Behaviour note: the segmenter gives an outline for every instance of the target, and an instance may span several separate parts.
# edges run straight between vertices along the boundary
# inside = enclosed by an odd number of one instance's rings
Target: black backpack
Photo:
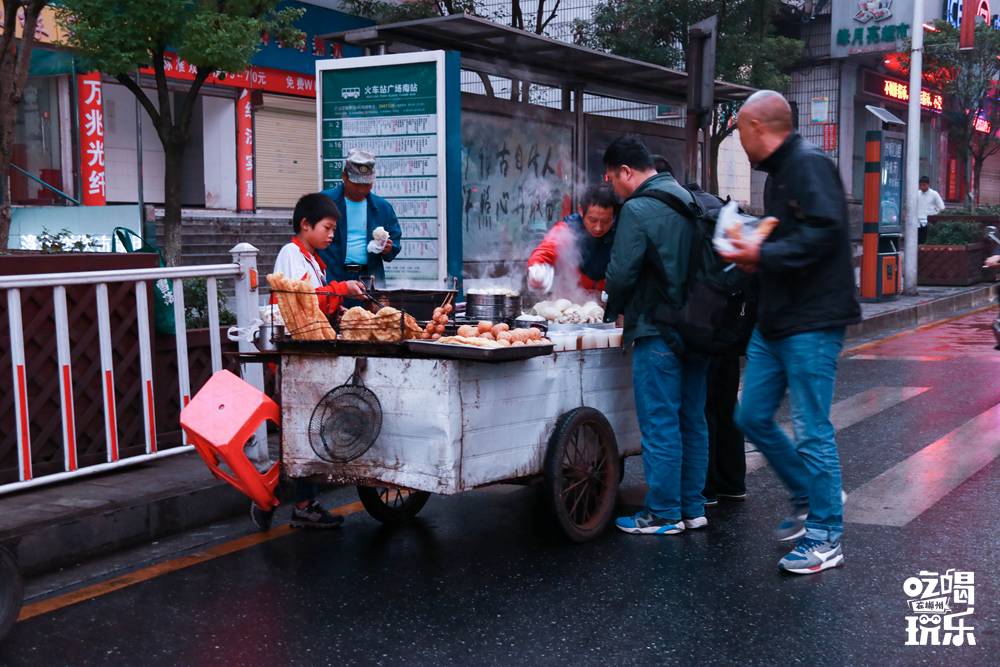
[[[715,251],[712,240],[718,215],[726,201],[695,187],[687,189],[695,201],[692,205],[669,193],[655,190],[645,191],[635,196],[653,198],[669,206],[694,224],[696,231],[691,247],[685,289],[685,302],[679,308],[668,301],[665,293],[654,314],[653,323],[665,335],[668,330],[673,330],[682,337],[686,350],[720,356],[744,354],[756,321],[756,292],[754,279],[734,266],[725,262]],[[666,282],[665,270],[661,278]]]

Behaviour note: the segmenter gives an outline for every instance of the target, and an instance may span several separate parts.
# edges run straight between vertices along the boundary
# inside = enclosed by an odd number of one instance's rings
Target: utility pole
[[[924,0],[915,0],[911,25],[913,26],[911,50],[905,175],[906,211],[904,238],[904,275],[905,293],[909,295],[918,295],[918,223],[917,211],[920,152],[921,97],[922,83],[922,57],[924,37],[923,21],[924,17]]]
[[[697,182],[700,178],[701,188],[708,189],[710,180],[710,152],[711,116],[714,104],[714,92],[716,49],[718,26],[718,16],[712,16],[692,25],[689,30],[689,43],[687,54],[686,72],[688,79],[688,105],[685,124],[686,138],[686,154],[685,177],[687,183]],[[700,174],[698,168],[699,153],[698,148],[699,129],[703,138],[701,157],[702,167]]]

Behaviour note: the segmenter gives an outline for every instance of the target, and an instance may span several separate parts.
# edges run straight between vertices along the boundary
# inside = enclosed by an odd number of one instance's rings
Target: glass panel
[[[29,77],[23,100],[17,109],[12,156],[12,163],[60,190],[62,182],[60,147],[58,94],[58,77]],[[66,203],[64,199],[15,170],[10,171],[11,200],[13,204],[36,205],[46,205]]]

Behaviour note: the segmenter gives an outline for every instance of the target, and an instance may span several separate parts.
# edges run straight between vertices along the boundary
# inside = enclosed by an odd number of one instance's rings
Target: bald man
[[[765,213],[780,222],[766,241],[735,242],[736,251],[723,256],[747,271],[759,273],[760,285],[758,323],[748,348],[743,393],[736,417],[738,425],[763,454],[790,491],[793,512],[775,530],[778,540],[798,543],[778,564],[783,571],[807,575],[842,564],[843,502],[840,464],[830,412],[838,360],[847,326],[861,320],[854,280],[846,200],[836,166],[818,149],[793,131],[792,113],[787,100],[775,91],[760,91],[745,101],[737,120],[741,143],[753,166],[768,173],[764,197]],[[796,442],[789,439],[774,418],[787,388],[790,394]]]

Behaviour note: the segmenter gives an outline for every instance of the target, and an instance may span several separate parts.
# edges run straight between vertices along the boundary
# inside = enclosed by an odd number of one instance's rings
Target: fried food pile
[[[376,314],[356,306],[347,310],[342,317],[340,323],[341,338],[346,341],[364,342],[392,343],[420,337],[424,330],[412,316],[392,307],[381,308]]]
[[[472,346],[488,349],[494,349],[504,347],[510,347],[551,344],[549,340],[543,337],[541,331],[535,328],[521,328],[511,330],[506,323],[494,324],[489,321],[480,321],[477,326],[465,325],[459,327],[456,336],[441,337],[438,342],[448,344],[454,344]]]
[[[310,283],[303,281],[285,278],[282,273],[272,273],[266,277],[273,294],[277,296],[279,309],[287,331],[295,340],[337,340],[337,335],[319,306],[318,296]]]

